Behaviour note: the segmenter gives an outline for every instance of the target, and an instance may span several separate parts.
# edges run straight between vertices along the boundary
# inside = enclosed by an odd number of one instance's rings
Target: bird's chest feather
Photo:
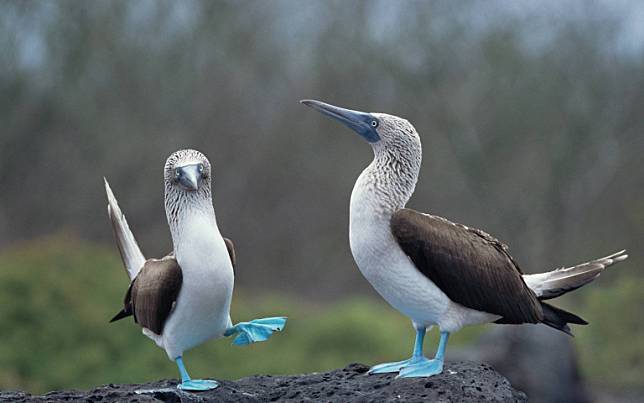
[[[407,293],[412,279],[416,275],[409,259],[401,250],[391,234],[388,226],[385,222],[360,220],[352,218],[350,226],[350,245],[353,256],[361,272],[370,283],[387,299],[396,295]]]
[[[182,285],[173,311],[164,329],[164,346],[169,355],[174,356],[211,338],[221,336],[229,324],[229,314],[234,282],[233,269],[225,244],[213,218],[198,215],[182,222],[181,231],[177,237],[173,237],[175,242],[174,248],[177,261],[182,271]]]
[[[180,299],[189,298],[195,307],[200,306],[213,308],[218,305],[228,305],[231,297],[234,279],[232,265],[224,242],[216,226],[198,216],[187,221],[180,241],[175,246],[175,253],[183,275],[183,284]]]
[[[373,206],[359,194],[352,196],[350,216],[350,244],[352,253],[360,271],[381,296],[395,308],[418,322],[434,323],[448,307],[449,301],[445,294],[417,269],[409,258],[402,250],[393,236],[390,227],[390,215],[383,214],[378,210],[378,206]]]

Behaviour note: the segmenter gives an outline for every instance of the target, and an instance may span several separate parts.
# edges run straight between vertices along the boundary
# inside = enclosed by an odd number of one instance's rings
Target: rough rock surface
[[[526,395],[512,388],[508,380],[487,365],[468,362],[448,362],[445,367],[443,374],[429,378],[395,379],[395,374],[367,375],[368,366],[360,364],[351,364],[345,368],[323,373],[315,373],[296,376],[255,376],[232,381],[220,381],[220,387],[212,391],[197,393],[182,392],[176,389],[177,380],[167,380],[137,385],[106,385],[87,391],[54,391],[41,396],[34,396],[21,392],[0,392],[0,401],[19,402],[56,402],[60,401],[87,402],[271,402],[279,401],[292,402],[412,402],[428,401],[437,402],[526,402]]]

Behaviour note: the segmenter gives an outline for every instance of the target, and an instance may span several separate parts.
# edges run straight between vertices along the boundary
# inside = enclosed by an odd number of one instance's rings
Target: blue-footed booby
[[[210,339],[236,335],[233,344],[240,345],[267,340],[273,332],[282,330],[286,322],[286,317],[278,317],[259,319],[233,325],[230,316],[236,259],[233,244],[229,239],[222,237],[218,228],[212,200],[211,183],[211,164],[201,152],[187,149],[175,152],[167,159],[164,169],[165,197],[165,209],[174,248],[170,254],[160,259],[145,259],[107,181],[105,185],[108,202],[108,211],[118,248],[131,282],[124,301],[124,307],[111,321],[118,320],[130,316],[143,328],[143,333],[165,350],[169,358],[177,363],[181,378],[180,389],[194,391],[214,389],[219,385],[216,381],[191,379],[185,368],[182,357],[185,351]]]
[[[607,267],[626,258],[625,250],[579,265],[538,274],[525,275],[509,253],[507,246],[483,231],[452,222],[437,216],[421,213],[405,207],[416,186],[422,159],[421,140],[414,127],[406,119],[382,113],[366,113],[342,108],[313,100],[302,100],[303,104],[340,121],[363,137],[374,150],[374,161],[361,173],[352,191],[350,203],[350,248],[358,268],[375,289],[389,304],[412,320],[417,335],[412,357],[404,361],[375,365],[369,373],[399,372],[399,377],[418,377],[431,376],[442,372],[446,345],[450,334],[465,326],[492,322],[505,324],[542,323],[571,335],[568,323],[587,324],[582,318],[544,302],[590,283]],[[426,331],[434,325],[440,328],[440,341],[435,357],[430,360],[423,355],[423,342]]]

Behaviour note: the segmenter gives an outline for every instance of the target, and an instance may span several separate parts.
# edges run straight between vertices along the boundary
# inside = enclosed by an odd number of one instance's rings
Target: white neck
[[[352,222],[356,219],[366,218],[377,219],[381,218],[388,220],[394,212],[404,207],[413,194],[418,178],[421,161],[420,157],[408,160],[402,158],[393,152],[383,149],[374,149],[375,156],[373,161],[361,174],[355,184],[351,197],[350,217]]]
[[[193,197],[198,195],[189,194],[188,197],[183,197],[176,199],[166,197],[166,213],[176,254],[186,243],[190,244],[193,240],[193,235],[197,236],[206,232],[221,237],[217,224],[214,208],[210,197]]]
[[[375,157],[372,163],[362,172],[355,185],[351,197],[349,235],[351,252],[358,267],[362,273],[381,295],[386,296],[389,282],[385,274],[396,268],[399,261],[407,261],[394,239],[390,229],[390,221],[393,213],[404,207],[413,193],[418,176],[420,158],[409,161],[374,147]]]

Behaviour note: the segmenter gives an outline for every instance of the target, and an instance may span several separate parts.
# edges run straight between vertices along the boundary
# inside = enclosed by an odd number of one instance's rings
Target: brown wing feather
[[[535,295],[526,285],[521,276],[521,271],[507,251],[507,246],[503,244],[485,232],[454,223],[439,217],[423,214],[410,209],[401,209],[394,214],[391,221],[392,234],[402,249],[410,258],[418,269],[442,290],[453,301],[469,308],[501,316],[498,323],[537,323],[543,321],[543,310]]]
[[[144,266],[131,284],[126,295],[124,303],[125,307],[121,314],[117,314],[117,320],[130,314],[134,315],[135,322],[157,334],[162,334],[163,328],[177,298],[182,284],[182,272],[175,258],[171,255],[159,260],[155,259],[150,259],[145,262]]]
[[[234,270],[236,267],[236,255],[234,247],[234,243],[228,238],[224,237],[224,241],[226,245],[233,268]]]

